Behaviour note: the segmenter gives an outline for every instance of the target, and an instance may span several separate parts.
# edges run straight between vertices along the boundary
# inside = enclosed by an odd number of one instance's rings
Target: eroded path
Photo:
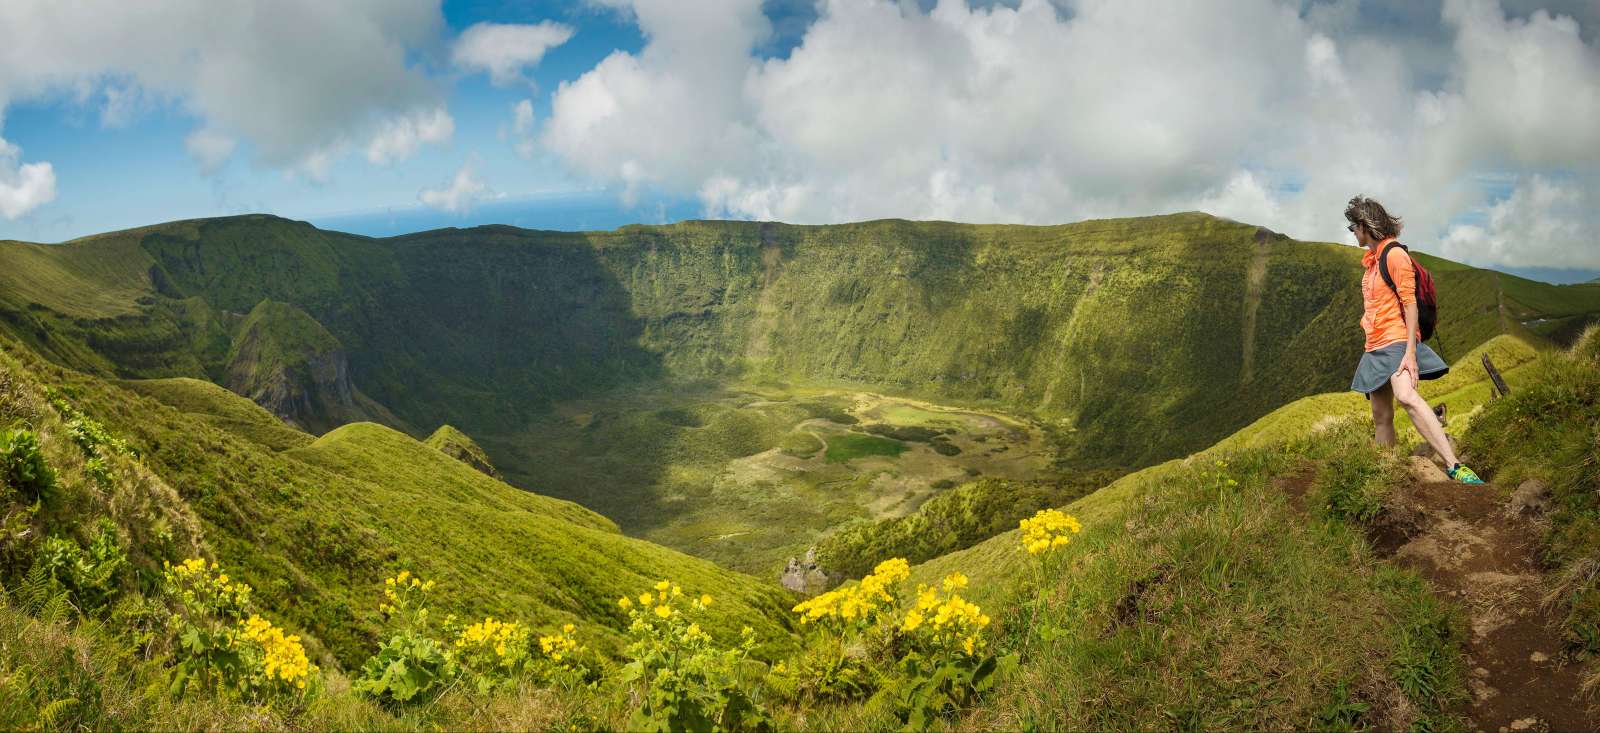
[[[1581,669],[1563,650],[1558,611],[1542,604],[1546,584],[1537,557],[1539,531],[1523,501],[1515,509],[1494,485],[1470,487],[1446,481],[1420,481],[1402,489],[1394,499],[1385,527],[1375,539],[1378,549],[1430,581],[1437,592],[1463,607],[1469,621],[1467,648],[1468,681],[1472,696],[1464,713],[1477,730],[1495,733],[1502,731],[1584,731],[1600,729],[1600,717],[1590,712],[1580,690]]]

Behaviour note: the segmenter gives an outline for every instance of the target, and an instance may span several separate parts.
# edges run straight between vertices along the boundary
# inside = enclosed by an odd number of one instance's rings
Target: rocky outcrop
[[[425,442],[429,446],[491,477],[500,478],[500,474],[490,461],[486,453],[470,436],[448,424],[440,426]]]
[[[264,300],[245,319],[233,341],[224,377],[224,387],[250,399],[284,421],[305,431],[319,434],[340,424],[365,417],[359,403],[363,401],[351,382],[346,351],[337,339],[307,314],[292,305]]]
[[[803,561],[791,557],[780,577],[780,585],[792,591],[808,595],[814,595],[825,591],[835,583],[835,579],[815,561],[815,548],[808,549]]]

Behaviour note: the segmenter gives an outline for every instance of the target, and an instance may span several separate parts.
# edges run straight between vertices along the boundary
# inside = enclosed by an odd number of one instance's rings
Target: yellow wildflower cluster
[[[647,591],[640,594],[637,599],[640,614],[652,614],[656,617],[663,620],[669,619],[680,611],[672,605],[685,594],[679,585],[668,580],[661,580],[654,585],[654,593]],[[691,601],[692,607],[696,610],[702,610],[713,603],[711,595],[703,594]],[[635,603],[632,598],[625,596],[618,600],[619,607],[631,614]]]
[[[481,622],[469,626],[461,631],[455,643],[456,648],[467,650],[492,650],[497,658],[506,658],[509,652],[514,657],[525,647],[529,634],[528,630],[517,622],[501,622],[489,616]]]
[[[1075,517],[1063,513],[1055,509],[1039,510],[1032,518],[1020,520],[1019,525],[1022,533],[1021,542],[1029,554],[1039,554],[1070,543],[1070,535],[1081,532],[1081,525]]]
[[[906,612],[899,629],[906,634],[922,634],[937,645],[958,647],[968,655],[973,655],[983,644],[981,633],[991,622],[990,617],[983,613],[979,606],[962,598],[958,592],[967,585],[968,579],[958,571],[945,577],[940,586],[918,585],[916,603]]]
[[[310,664],[298,635],[285,635],[283,631],[258,615],[253,615],[242,623],[241,635],[260,646],[263,652],[262,671],[268,680],[277,679],[303,690],[306,686],[309,675],[318,671],[316,665]]]
[[[204,612],[215,613],[234,619],[241,618],[250,601],[252,589],[248,584],[231,579],[214,561],[209,563],[200,558],[189,558],[175,566],[170,564],[165,565],[165,579],[171,591],[184,606]]]
[[[541,652],[553,662],[561,662],[563,658],[571,655],[578,650],[578,644],[573,637],[575,626],[570,623],[563,625],[559,633],[548,635],[541,635],[538,640]]]
[[[909,577],[909,563],[903,558],[895,558],[879,563],[871,574],[861,579],[859,583],[827,592],[796,605],[792,610],[801,615],[801,624],[835,618],[848,622],[870,622],[873,616],[882,609],[892,607],[896,604],[895,585]]]
[[[380,611],[391,616],[400,614],[419,603],[423,595],[432,590],[435,584],[432,580],[424,581],[407,570],[403,570],[395,576],[384,579],[384,595],[387,601],[379,606]],[[418,609],[418,615],[426,617],[426,609]]]

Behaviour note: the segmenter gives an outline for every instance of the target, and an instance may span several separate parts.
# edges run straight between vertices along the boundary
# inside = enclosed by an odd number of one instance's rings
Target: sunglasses
[[[1356,224],[1352,224],[1347,227],[1349,231],[1353,233],[1356,229],[1357,225]]]

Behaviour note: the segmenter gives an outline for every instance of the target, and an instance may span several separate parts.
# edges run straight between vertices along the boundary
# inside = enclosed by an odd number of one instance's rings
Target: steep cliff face
[[[230,350],[222,386],[248,398],[291,425],[316,435],[348,422],[368,420],[393,423],[398,421],[383,408],[361,395],[352,385],[347,353],[338,340],[311,317],[293,305],[263,299],[244,320]]]

